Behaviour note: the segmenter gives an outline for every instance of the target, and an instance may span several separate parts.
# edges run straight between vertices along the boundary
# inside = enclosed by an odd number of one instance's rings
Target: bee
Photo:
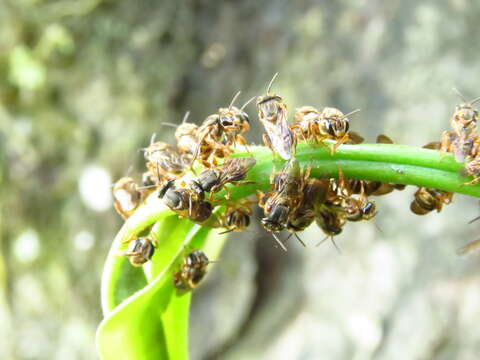
[[[463,162],[467,156],[471,156],[473,151],[477,152],[480,141],[480,139],[475,135],[477,130],[478,116],[478,111],[473,106],[476,102],[480,100],[480,97],[468,102],[456,88],[453,89],[464,102],[456,106],[455,111],[450,121],[453,132],[444,131],[442,135],[441,144],[441,152],[451,152],[454,154],[456,162]]]
[[[290,127],[296,132],[297,136],[301,137],[306,141],[316,141],[322,144],[324,139],[329,139],[336,140],[337,144],[331,150],[333,155],[337,147],[344,143],[349,143],[358,144],[365,140],[357,133],[349,130],[349,120],[348,116],[352,115],[359,111],[358,109],[345,115],[340,110],[326,106],[321,112],[312,106],[305,106],[298,109],[295,114],[295,123]]]
[[[273,235],[274,232],[279,232],[286,228],[290,216],[296,212],[302,201],[304,192],[304,188],[310,173],[309,167],[303,175],[298,162],[294,157],[285,164],[281,172],[276,175],[272,175],[271,183],[273,179],[274,190],[267,194],[259,193],[260,198],[259,203],[263,208],[264,212],[264,216],[261,220],[263,227]],[[277,241],[281,244],[281,242],[274,236]],[[282,243],[281,247],[285,249]]]
[[[149,239],[144,237],[142,238],[138,238],[130,242],[127,249],[123,254],[127,256],[129,261],[133,266],[138,267],[144,265],[148,261],[150,261],[154,254],[156,245],[155,247],[154,243]]]
[[[316,213],[315,221],[318,227],[326,234],[326,238],[318,243],[317,246],[318,246],[326,240],[330,238],[336,249],[340,251],[337,246],[334,240],[334,236],[338,235],[342,232],[346,222],[345,218],[337,211],[332,210],[326,206],[321,206]]]
[[[197,124],[187,122],[187,121],[191,112],[187,111],[184,116],[183,120],[179,125],[173,123],[163,122],[162,124],[176,128],[174,137],[175,136],[177,143],[177,148],[180,153],[186,158],[191,158],[195,153],[197,149],[198,143],[198,130],[199,128]]]
[[[258,115],[259,119],[264,126],[266,131],[263,135],[263,140],[266,146],[270,148],[274,154],[278,154],[283,160],[290,160],[295,153],[296,139],[292,131],[288,125],[288,121],[287,108],[280,96],[272,93],[270,93],[271,87],[278,74],[278,73],[274,75],[267,88],[267,94],[258,97],[256,103],[258,111]]]
[[[180,290],[191,290],[195,288],[205,276],[208,266],[210,262],[207,256],[201,250],[195,250],[190,253],[184,258],[179,270],[173,274],[173,282],[175,287]]]
[[[304,230],[309,227],[311,223],[315,220],[317,204],[325,202],[325,197],[328,190],[329,182],[328,180],[312,179],[308,179],[303,189],[303,197],[301,202],[297,209],[290,215],[286,227],[289,232],[299,232]]]
[[[255,98],[252,98],[249,100],[239,109],[233,105],[235,100],[239,96],[240,92],[238,92],[234,97],[229,107],[227,108],[220,108],[218,112],[219,121],[223,129],[225,135],[224,144],[236,146],[237,142],[242,145],[248,144],[242,135],[249,131],[250,127],[250,123],[248,114],[242,110]]]
[[[452,200],[453,194],[445,191],[429,188],[423,187],[419,187],[419,188],[414,195],[414,199],[411,204],[410,208],[412,212],[418,215],[424,215],[436,209],[438,213],[440,212],[444,204],[450,204]]]
[[[351,221],[371,220],[376,214],[376,205],[374,201],[370,201],[365,197],[362,196],[358,199],[353,197],[349,197],[342,200],[341,206],[346,220]]]
[[[350,182],[345,178],[341,169],[339,169],[339,179],[332,181],[333,188],[327,196],[327,203],[330,207],[332,209],[340,213],[346,220],[351,221],[371,220],[376,214],[376,205],[374,201],[370,201],[367,196],[363,187],[363,183],[360,183],[360,190],[358,196],[355,196],[350,186]]]
[[[114,206],[119,215],[125,220],[131,216],[136,209],[140,204],[142,200],[142,193],[133,179],[129,177],[123,177],[115,183],[113,189]]]
[[[230,204],[222,215],[220,219],[220,226],[228,229],[220,234],[236,231],[242,231],[246,229],[250,224],[250,217],[253,213],[251,206],[252,203],[248,201],[241,201],[237,204]]]
[[[208,116],[198,130],[197,135],[198,140],[192,163],[197,159],[206,167],[216,166],[217,162],[216,158],[224,158],[233,152],[232,147],[238,143],[246,146],[246,141],[242,135],[248,131],[250,127],[248,115],[242,110],[250,102],[248,102],[240,109],[233,106],[234,102],[240,93],[239,91],[234,97],[228,108],[220,108],[218,113]],[[210,163],[210,157],[214,157]]]
[[[164,179],[170,180],[179,178],[183,175],[187,168],[187,164],[183,156],[172,146],[161,141],[153,142],[153,136],[151,143],[148,147],[144,149],[144,156],[147,162],[147,168],[151,175],[150,177],[153,178],[155,173],[157,178],[157,183],[160,183]]]
[[[480,158],[478,157],[473,157],[475,158],[468,157],[466,160],[464,165],[460,172],[461,176],[473,176],[473,180],[464,184],[465,185],[470,185],[477,184],[480,180]]]
[[[159,193],[159,197],[163,199],[164,203],[173,211],[174,211],[181,217],[189,217],[192,221],[200,223],[205,222],[212,214],[212,205],[208,202],[196,199],[194,197],[190,189],[182,188],[176,188],[173,180],[165,182],[160,189]]]
[[[225,186],[228,183],[237,185],[242,184],[251,184],[254,182],[248,181],[244,181],[248,171],[256,164],[255,158],[252,157],[248,158],[235,158],[226,160],[221,166],[217,166],[213,168],[207,169],[201,172],[196,180],[192,181],[191,187],[198,196],[203,199],[205,192],[210,192],[211,196],[223,188],[226,188],[226,199],[230,200],[230,193]]]

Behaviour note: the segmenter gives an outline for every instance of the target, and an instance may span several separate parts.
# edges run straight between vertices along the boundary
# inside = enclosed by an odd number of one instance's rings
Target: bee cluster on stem
[[[301,167],[295,156],[297,142],[304,142],[329,148],[332,156],[341,144],[358,144],[364,141],[360,135],[350,130],[349,117],[360,110],[355,110],[346,114],[331,106],[320,110],[308,105],[296,109],[293,124],[289,124],[287,107],[282,98],[270,90],[277,73],[268,85],[266,94],[256,98],[258,118],[264,128],[263,141],[275,156],[285,160],[282,170],[270,174],[270,190],[264,192],[257,189],[256,201],[249,199],[231,200],[228,185],[239,186],[254,183],[246,180],[247,174],[256,164],[255,157],[235,158],[230,156],[240,144],[249,152],[244,136],[250,129],[250,118],[244,109],[254,98],[239,108],[234,105],[240,93],[236,94],[229,106],[206,118],[201,125],[188,122],[188,112],[180,125],[163,123],[175,127],[176,146],[152,139],[149,146],[143,150],[147,169],[142,176],[142,185],[137,185],[131,177],[124,177],[115,184],[113,191],[115,210],[127,220],[149,195],[156,191],[165,205],[181,217],[206,226],[224,228],[223,233],[244,230],[249,226],[255,203],[264,211],[260,221],[265,230],[271,233],[279,245],[286,251],[285,245],[276,234],[284,230],[295,236],[304,245],[297,233],[307,229],[314,221],[330,240],[341,233],[347,222],[369,221],[377,214],[375,201],[369,197],[384,195],[396,190],[403,190],[406,185],[345,178],[340,167],[337,178],[310,178],[310,166]],[[475,178],[469,184],[480,182],[480,137],[476,136],[478,113],[472,106],[479,98],[459,105],[450,121],[453,131],[443,133],[441,141],[429,143],[423,147],[454,154],[456,161],[464,163],[463,172]],[[191,290],[201,281],[210,262],[202,251],[194,250],[185,256],[179,270],[173,274],[173,283],[179,290]],[[435,210],[440,211],[443,205],[451,203],[453,194],[438,189],[419,187],[410,206],[413,213],[423,215]],[[125,254],[133,266],[141,266],[151,259],[157,246],[154,240],[143,237],[131,240]],[[379,135],[376,143],[393,144],[392,140],[384,135]],[[220,215],[212,215],[215,207],[220,205],[226,208]],[[220,201],[214,197],[221,190],[225,190],[225,198]]]

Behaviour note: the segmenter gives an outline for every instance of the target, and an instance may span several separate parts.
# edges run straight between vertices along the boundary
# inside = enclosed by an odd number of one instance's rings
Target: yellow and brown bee
[[[138,189],[138,186],[132,178],[128,177],[123,177],[115,183],[112,191],[114,200],[114,206],[119,215],[125,220],[130,217],[140,204],[142,202],[144,193]]]
[[[315,141],[323,144],[323,140],[328,139],[337,141],[331,149],[332,155],[340,145],[344,143],[350,143],[357,144],[363,142],[364,139],[358,133],[349,130],[349,116],[354,114],[360,110],[355,110],[347,114],[343,114],[340,110],[332,107],[326,107],[321,111],[311,106],[305,106],[298,109],[295,114],[295,122],[291,127],[295,132],[299,138],[308,141]]]
[[[196,198],[192,190],[182,187],[178,187],[175,185],[175,181],[171,180],[164,183],[159,190],[159,196],[170,209],[175,212],[181,217],[186,217],[195,222],[202,223],[209,219],[212,214],[213,207],[210,203]]]
[[[282,98],[278,95],[270,93],[273,82],[279,73],[274,75],[267,88],[267,94],[257,98],[256,103],[258,111],[258,116],[266,131],[263,135],[263,140],[266,146],[270,148],[274,154],[276,154],[285,160],[291,159],[295,154],[296,140],[294,135],[288,124],[288,116],[286,104],[284,104]]]
[[[418,215],[424,215],[434,210],[441,211],[443,205],[450,204],[452,200],[453,194],[448,192],[436,189],[428,188],[424,187],[420,187],[414,194],[414,199],[411,204],[410,208],[412,212]]]
[[[450,124],[452,128],[452,132],[445,131],[442,135],[440,151],[453,153],[456,161],[463,162],[468,157],[473,157],[474,153],[478,152],[478,147],[480,143],[480,138],[476,136],[478,124],[478,111],[472,106],[480,100],[480,97],[468,102],[464,98],[462,94],[455,89],[454,90],[464,102],[456,106],[454,114],[450,120]]]
[[[174,273],[173,278],[173,282],[175,287],[180,290],[191,290],[198,286],[198,285],[204,277],[207,271],[207,268],[210,262],[207,256],[202,251],[198,250],[194,250],[185,257],[184,258],[179,270]]]
[[[230,200],[230,194],[225,185],[229,183],[236,185],[245,184],[252,184],[252,182],[244,180],[248,172],[256,163],[255,158],[250,157],[248,158],[235,158],[226,160],[222,165],[202,171],[197,178],[192,181],[191,186],[192,190],[197,194],[199,198],[204,199],[204,192],[209,192],[213,198],[213,194],[224,188],[226,189],[226,199]]]
[[[220,216],[219,222],[219,226],[227,229],[220,234],[232,232],[238,232],[246,230],[250,224],[250,217],[253,213],[252,206],[253,202],[246,200],[241,200],[237,203],[228,204],[226,209],[224,213]]]
[[[127,250],[123,254],[128,257],[129,262],[134,266],[137,267],[141,266],[148,261],[150,261],[154,254],[156,246],[151,239],[145,237],[141,237],[133,240],[129,244]]]

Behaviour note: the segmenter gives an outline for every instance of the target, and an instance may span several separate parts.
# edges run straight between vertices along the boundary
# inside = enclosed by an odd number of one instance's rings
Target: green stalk
[[[373,144],[343,145],[338,148],[334,155],[330,154],[330,149],[322,145],[302,143],[297,146],[296,157],[303,167],[311,165],[311,176],[318,177],[338,177],[338,172],[340,168],[347,178],[377,181],[400,184],[430,187],[451,192],[480,197],[480,185],[464,185],[472,179],[459,176],[463,164],[456,162],[451,154],[447,154],[432,150],[402,145],[386,144]],[[253,147],[249,152],[237,152],[232,156],[239,157],[255,156],[257,163],[249,173],[247,179],[257,183],[253,185],[229,187],[233,199],[239,199],[252,194],[256,188],[262,190],[269,189],[268,179],[273,170],[280,170],[284,161],[274,157],[271,152],[263,147]],[[217,198],[221,200],[224,196],[223,191]]]

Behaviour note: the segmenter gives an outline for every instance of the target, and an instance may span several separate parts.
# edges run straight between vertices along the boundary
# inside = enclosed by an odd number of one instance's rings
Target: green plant
[[[188,359],[188,320],[191,293],[178,294],[172,282],[172,273],[180,263],[185,247],[208,249],[209,255],[219,254],[227,235],[219,235],[219,230],[195,224],[186,219],[178,219],[177,215],[167,208],[154,192],[147,200],[126,222],[114,240],[104,268],[101,295],[104,318],[97,331],[97,346],[102,359]],[[340,168],[348,178],[430,187],[442,190],[480,197],[480,186],[464,185],[467,180],[459,175],[462,164],[455,161],[452,155],[430,150],[401,145],[379,144],[342,145],[333,156],[325,147],[303,143],[298,145],[296,156],[302,166],[312,165],[311,176],[319,178],[326,177],[337,177]],[[265,190],[270,187],[268,179],[274,168],[280,168],[285,161],[273,157],[269,149],[257,146],[250,149],[251,153],[243,152],[233,153],[233,157],[255,156],[257,163],[249,172],[247,178],[256,184],[231,187],[230,191],[233,201],[254,194],[256,189]],[[132,268],[124,256],[117,255],[125,246],[124,242],[150,231],[157,237],[159,247],[151,262],[140,268]],[[225,194],[223,190],[215,196],[221,206]],[[215,210],[218,214],[224,208],[219,205]]]

